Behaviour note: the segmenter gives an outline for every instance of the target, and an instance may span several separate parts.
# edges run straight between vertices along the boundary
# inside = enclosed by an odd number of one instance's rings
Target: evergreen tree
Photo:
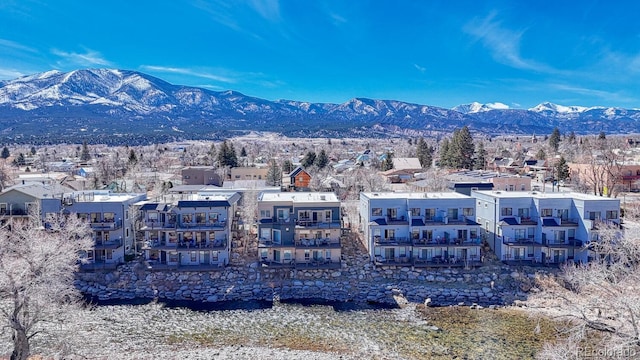
[[[576,140],[576,136],[574,131],[570,131],[572,132],[570,133],[568,138],[567,139],[568,142],[572,144],[575,144]]]
[[[445,168],[450,166],[450,159],[447,157],[451,154],[449,154],[449,142],[448,138],[444,138],[441,143],[440,148],[439,154],[440,160],[440,167],[441,167]]]
[[[238,167],[238,160],[235,149],[233,143],[228,142],[225,140],[221,145],[217,153],[218,163],[220,167]]]
[[[316,153],[312,151],[308,151],[306,155],[304,157],[301,162],[301,165],[305,168],[311,167],[314,163],[316,158]]]
[[[476,158],[474,162],[474,169],[479,170],[485,170],[486,168],[486,159],[487,155],[488,155],[483,142],[479,142],[477,146],[476,154]]]
[[[456,145],[454,147],[455,151],[454,156],[455,160],[456,168],[461,169],[473,169],[473,162],[475,147],[473,143],[473,139],[470,133],[468,126],[464,126],[463,128],[458,131],[454,135],[453,143]]]
[[[537,160],[542,160],[546,159],[546,154],[543,148],[539,149],[535,156]]]
[[[3,149],[1,154],[0,155],[1,158],[6,159],[10,156],[10,153],[7,147],[5,146]]]
[[[32,155],[36,155],[37,152],[35,147],[33,145],[30,150],[31,154]]]
[[[606,133],[605,135],[604,131],[600,131],[598,138],[598,140],[606,140]]]
[[[567,162],[563,156],[562,155],[555,167],[555,170],[557,175],[557,179],[560,180],[564,180],[568,178],[570,174],[569,169]]]
[[[385,158],[381,165],[381,170],[384,171],[390,170],[394,168],[393,161],[393,156],[391,152],[387,150]]]
[[[207,153],[208,155],[211,160],[211,164],[212,166],[215,165],[217,157],[216,159],[217,150],[216,152],[216,150],[215,143],[211,143],[211,145],[209,150]]]
[[[560,142],[561,141],[559,129],[556,127],[549,138],[549,144],[553,151],[556,152],[558,151]]]
[[[240,156],[243,157],[247,157],[247,152],[244,146],[241,149]]]
[[[26,164],[25,158],[23,153],[19,153],[18,157],[14,158],[14,159],[12,163],[15,166],[22,166]]]
[[[282,166],[282,172],[287,173],[287,174],[291,173],[294,169],[293,163],[289,160],[285,160]]]
[[[238,166],[238,157],[233,143],[231,142],[229,143],[228,158],[228,163],[227,165],[232,168]]]
[[[322,169],[326,167],[328,165],[329,161],[328,157],[324,149],[322,149],[318,155],[314,160],[314,165],[319,168],[317,169]]]
[[[416,152],[422,168],[430,168],[432,164],[433,160],[433,156],[434,150],[433,146],[427,144],[425,140],[422,137],[417,140],[417,147]]]
[[[82,149],[80,157],[81,162],[82,161],[87,161],[91,159],[91,157],[86,140],[84,140],[82,145]]]
[[[282,173],[279,166],[277,164],[275,160],[271,160],[270,165],[266,178],[267,185],[274,186],[279,186],[281,183],[282,177]]]
[[[128,164],[131,165],[135,165],[138,161],[135,151],[132,149],[131,148],[128,159]]]

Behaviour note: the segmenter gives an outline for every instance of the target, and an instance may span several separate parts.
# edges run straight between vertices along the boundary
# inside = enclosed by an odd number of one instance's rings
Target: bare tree
[[[56,215],[46,218],[46,230],[37,216],[32,216],[26,221],[13,221],[0,228],[0,294],[2,301],[0,314],[12,332],[13,348],[11,359],[26,360],[30,354],[30,340],[43,331],[40,325],[45,322],[63,320],[65,316],[64,309],[78,300],[78,293],[73,284],[74,273],[77,268],[79,252],[91,248],[91,231],[88,225],[75,216]]]
[[[638,229],[630,229],[622,236],[617,228],[598,223],[598,241],[592,242],[591,247],[594,252],[594,260],[587,264],[565,266],[559,277],[538,277],[538,283],[544,290],[532,299],[532,304],[537,304],[560,315],[558,317],[570,319],[568,332],[576,342],[587,339],[590,331],[595,331],[602,335],[596,337],[601,343],[593,344],[594,338],[589,339],[591,345],[597,348],[605,348],[617,352],[627,352],[640,353],[640,294],[637,290],[637,285],[640,281],[640,238]],[[553,353],[552,348],[548,347],[544,350]],[[567,348],[567,343],[559,345]]]

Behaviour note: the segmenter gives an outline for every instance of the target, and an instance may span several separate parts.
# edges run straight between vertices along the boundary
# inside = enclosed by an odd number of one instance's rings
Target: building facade
[[[372,261],[379,265],[416,266],[432,267],[445,266],[476,266],[481,264],[481,246],[479,234],[480,226],[475,221],[475,207],[473,198],[459,193],[378,193],[362,192],[360,196],[360,219],[364,236],[365,245]]]
[[[148,202],[140,205],[141,228],[144,238],[142,250],[145,259],[152,268],[188,267],[205,269],[222,268],[229,263],[231,248],[234,232],[238,225],[238,218],[236,208],[240,195],[236,192],[202,192],[194,194],[184,194],[173,201],[165,202]]]
[[[278,267],[317,268],[339,268],[341,264],[341,236],[342,230],[341,223],[340,202],[334,193],[324,192],[264,193],[258,197],[258,219],[259,253],[260,261],[263,266]]]
[[[499,259],[506,262],[533,263],[555,265],[567,262],[588,262],[591,255],[587,244],[595,238],[598,221],[603,221],[620,225],[620,200],[576,193],[505,192],[501,191],[472,191],[471,196],[476,199],[477,222],[481,224],[483,235]]]

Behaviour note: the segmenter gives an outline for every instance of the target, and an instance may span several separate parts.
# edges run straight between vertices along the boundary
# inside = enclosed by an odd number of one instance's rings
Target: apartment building
[[[420,193],[362,192],[360,196],[360,218],[366,246],[372,261],[378,265],[429,267],[454,266],[476,266],[481,264],[480,238],[479,234],[480,226],[475,221],[475,200],[468,196],[454,192],[434,193]]]
[[[481,224],[483,236],[500,259],[508,263],[533,263],[556,265],[570,261],[577,262],[587,262],[591,255],[588,246],[589,242],[597,238],[596,227],[601,221],[620,225],[620,200],[579,193],[555,193],[488,191],[473,190],[470,195],[476,199],[477,222]]]
[[[282,193],[262,192],[258,198],[258,217],[259,253],[260,261],[263,266],[276,267],[317,268],[341,268],[341,229],[340,202],[334,193],[328,192],[300,192]]]
[[[195,270],[206,270],[222,268],[229,263],[233,233],[238,225],[238,220],[236,208],[241,195],[236,192],[200,192],[193,194],[183,194],[167,201],[143,203],[140,207],[140,213],[142,225],[140,229],[144,235],[142,250],[145,259],[152,268],[160,269],[165,268],[187,268]]]

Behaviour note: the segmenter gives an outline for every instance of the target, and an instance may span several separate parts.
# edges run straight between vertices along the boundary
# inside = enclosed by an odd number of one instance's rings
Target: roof
[[[419,218],[415,218],[411,219],[411,226],[425,226],[423,219]]]
[[[143,205],[140,209],[140,210],[145,211],[150,211],[155,210],[161,212],[165,212],[169,209],[169,205],[165,203],[148,203]]]
[[[466,195],[455,192],[388,192],[363,192],[360,194],[370,199],[470,199],[470,197]]]
[[[474,192],[483,195],[499,198],[522,198],[545,199],[563,199],[607,201],[620,201],[620,199],[603,197],[594,195],[574,192],[551,192],[529,191],[504,191],[474,190]]]
[[[393,164],[393,168],[398,170],[402,170],[411,169],[411,170],[422,169],[422,167],[418,158],[416,157],[412,157],[414,158],[392,158]]]
[[[542,225],[545,226],[558,226],[558,224],[554,218],[543,218],[543,222]]]
[[[52,184],[30,183],[20,184],[9,187],[2,191],[2,194],[6,193],[10,191],[18,191],[35,198],[40,199],[58,197],[62,196],[65,193],[73,191],[73,190],[65,186],[56,183]]]
[[[308,174],[306,175],[310,175],[300,166],[299,166],[293,170],[289,175],[289,177],[294,177],[298,175],[299,173],[304,172]]]
[[[516,218],[514,217],[505,217],[498,223],[501,225],[519,225],[519,224]]]
[[[312,202],[339,202],[337,196],[332,192],[280,192],[276,193],[272,192],[264,192],[259,195],[259,201],[266,202],[272,201],[273,202],[291,202],[295,203]]]

